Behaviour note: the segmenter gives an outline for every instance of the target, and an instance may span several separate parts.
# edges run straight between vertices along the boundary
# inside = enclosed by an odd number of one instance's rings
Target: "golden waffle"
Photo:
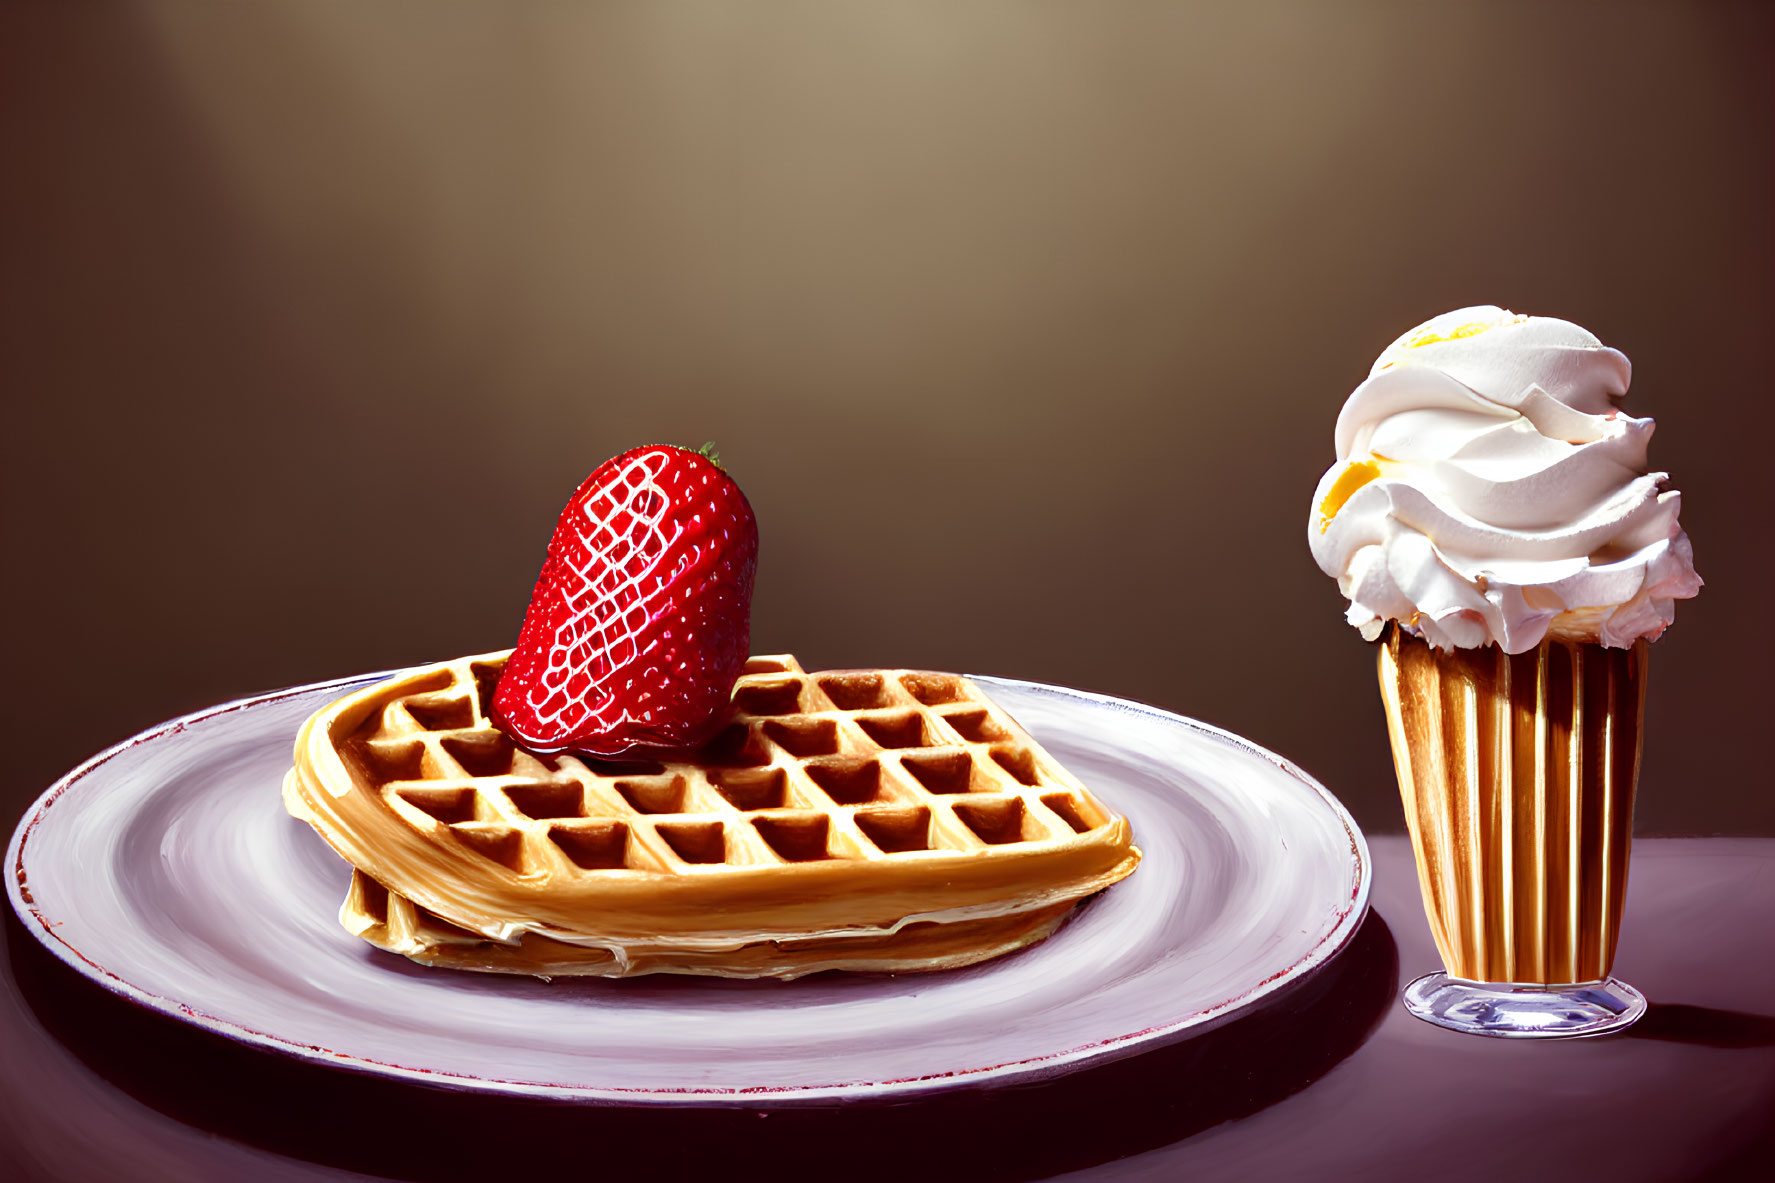
[[[1125,819],[1110,813],[966,678],[913,670],[804,673],[791,656],[752,658],[735,687],[733,721],[696,759],[613,763],[568,756],[542,758],[515,747],[484,714],[505,655],[491,653],[415,670],[333,702],[304,724],[283,795],[290,813],[310,823],[356,870],[341,922],[371,943],[428,963],[510,972],[622,975],[658,971],[789,977],[826,968],[909,970],[963,965],[1040,940],[1063,920],[1073,903],[1127,875],[1139,861]]]

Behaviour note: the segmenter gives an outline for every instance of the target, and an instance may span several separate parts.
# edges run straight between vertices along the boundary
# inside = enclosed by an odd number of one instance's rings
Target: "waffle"
[[[734,688],[732,721],[696,758],[620,763],[529,754],[493,727],[484,712],[506,655],[493,653],[411,671],[332,703],[304,724],[283,793],[289,812],[312,825],[355,869],[340,921],[370,943],[427,964],[506,972],[619,976],[661,971],[783,978],[833,968],[900,971],[961,966],[1041,940],[1060,924],[1076,902],[1131,873],[1139,859],[1126,820],[1110,812],[969,681],[957,676],[905,670],[805,673],[791,656],[753,657]]]

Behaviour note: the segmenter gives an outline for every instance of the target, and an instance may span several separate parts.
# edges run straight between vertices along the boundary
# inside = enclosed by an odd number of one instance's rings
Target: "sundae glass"
[[[1423,900],[1444,968],[1409,985],[1404,1004],[1419,1018],[1460,1031],[1518,1037],[1590,1035],[1627,1026],[1645,1012],[1644,996],[1611,976],[1626,886],[1650,642],[1673,622],[1675,600],[1694,596],[1701,586],[1666,473],[1647,471],[1646,448],[1655,424],[1617,409],[1631,378],[1628,358],[1570,322],[1475,306],[1439,316],[1393,342],[1347,400],[1335,425],[1336,462],[1318,483],[1307,532],[1313,556],[1349,600],[1347,620],[1378,646],[1380,688]]]

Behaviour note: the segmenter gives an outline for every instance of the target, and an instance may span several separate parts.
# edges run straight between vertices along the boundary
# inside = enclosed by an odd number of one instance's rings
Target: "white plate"
[[[479,1091],[636,1103],[769,1103],[921,1093],[1045,1077],[1177,1040],[1249,1007],[1330,960],[1350,939],[1366,910],[1371,867],[1364,837],[1337,800],[1293,765],[1237,736],[1153,708],[1072,690],[982,676],[974,679],[1106,803],[1127,816],[1146,858],[1133,875],[1086,905],[1040,946],[961,971],[906,976],[821,974],[791,982],[740,982],[662,975],[622,981],[518,978],[422,968],[349,937],[335,921],[350,870],[307,826],[285,815],[278,791],[299,722],[322,705],[379,675],[287,690],[206,710],[159,726],[94,758],[51,787],[24,816],[8,848],[8,895],[27,928],[66,964],[119,995],[226,1036],[331,1065]]]

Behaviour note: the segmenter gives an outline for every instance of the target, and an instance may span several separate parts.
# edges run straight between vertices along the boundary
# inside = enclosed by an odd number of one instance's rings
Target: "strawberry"
[[[756,567],[757,533],[753,513],[742,491],[708,454],[670,446],[648,446],[627,451],[598,467],[571,496],[557,524],[516,644],[498,682],[489,714],[494,723],[524,747],[541,754],[571,750],[595,756],[618,756],[638,748],[686,749],[704,743],[723,723],[733,684],[748,657],[750,604]]]

